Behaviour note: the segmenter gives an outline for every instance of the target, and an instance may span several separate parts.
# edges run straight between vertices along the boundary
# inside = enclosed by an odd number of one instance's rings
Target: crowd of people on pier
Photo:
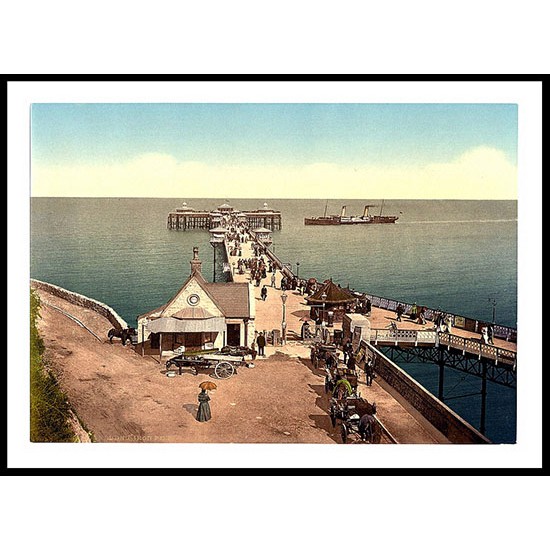
[[[327,281],[321,282],[314,278],[301,278],[294,274],[288,265],[284,265],[269,251],[264,243],[257,241],[246,224],[234,216],[225,216],[223,223],[226,230],[226,238],[230,255],[238,256],[236,267],[239,274],[249,273],[251,282],[257,287],[261,287],[260,300],[267,301],[268,288],[279,289],[284,292],[294,291],[303,296],[311,296],[320,290]],[[355,296],[355,300],[341,305],[335,309],[330,307],[321,315],[319,308],[312,307],[310,313],[311,320],[315,322],[315,327],[311,327],[307,321],[302,326],[299,337],[303,340],[321,337],[321,341],[328,341],[332,335],[325,328],[333,326],[332,322],[336,313],[356,313],[370,317],[372,313],[372,304],[371,297],[365,293],[356,292],[348,287],[348,292]],[[397,323],[402,323],[405,319],[420,325],[427,325],[430,320],[436,331],[451,333],[454,317],[439,310],[430,310],[425,306],[419,305],[415,302],[411,305],[399,302],[394,310],[396,317],[388,327],[398,331]],[[487,326],[481,330],[482,341],[489,344],[493,343],[493,327]],[[252,257],[243,257],[243,244],[250,241]]]
[[[250,237],[250,234],[245,224],[236,221],[226,227],[227,231],[226,237],[229,255],[232,256],[242,256],[243,251],[242,246]]]

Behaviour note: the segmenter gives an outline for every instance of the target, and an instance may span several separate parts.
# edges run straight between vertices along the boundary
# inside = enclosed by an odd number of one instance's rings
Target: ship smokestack
[[[346,211],[346,206],[343,206],[342,209],[341,213],[341,217],[345,217]]]
[[[369,207],[367,204],[364,208],[364,210],[363,217],[367,217],[368,215]]]

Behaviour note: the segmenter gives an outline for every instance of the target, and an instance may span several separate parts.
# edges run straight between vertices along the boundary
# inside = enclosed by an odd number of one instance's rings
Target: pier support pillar
[[[445,363],[443,355],[443,350],[441,347],[438,354],[439,356],[438,362],[439,370],[438,399],[441,401],[444,401],[444,369]]]
[[[213,281],[215,284],[216,280],[216,245],[213,245]]]
[[[486,426],[486,408],[487,386],[487,362],[485,358],[481,358],[482,368],[482,373],[481,396],[481,401],[480,424],[480,432],[485,436]]]

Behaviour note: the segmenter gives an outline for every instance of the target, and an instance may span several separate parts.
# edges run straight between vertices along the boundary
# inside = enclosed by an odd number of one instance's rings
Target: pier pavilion
[[[349,311],[348,307],[356,302],[356,298],[351,292],[346,289],[342,288],[329,279],[323,283],[321,287],[314,293],[310,296],[306,298],[306,302],[311,308],[311,318],[315,320],[319,318],[323,321],[327,322],[332,326],[333,322],[342,322],[345,313]]]
[[[162,358],[163,352],[173,352],[177,349],[190,351],[220,348],[226,345],[237,346],[248,346],[252,344],[254,336],[255,306],[251,286],[247,283],[208,283],[202,274],[202,263],[198,255],[198,248],[194,247],[191,263],[191,273],[183,285],[167,303],[137,317],[138,344],[142,354],[158,355]]]
[[[225,203],[210,211],[200,210],[196,210],[189,206],[184,202],[182,206],[169,213],[167,220],[167,228],[173,230],[211,229],[228,223],[231,217],[247,224],[250,229],[264,228],[272,231],[282,229],[282,221],[281,212],[270,208],[267,203],[264,203],[262,208],[256,210],[244,211],[237,210],[229,204]]]

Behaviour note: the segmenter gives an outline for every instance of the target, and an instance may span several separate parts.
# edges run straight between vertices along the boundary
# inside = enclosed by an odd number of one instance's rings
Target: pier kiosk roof
[[[271,244],[272,242],[272,231],[264,227],[258,227],[260,228],[252,229],[252,231],[259,242],[266,244]]]
[[[319,305],[325,304],[327,307],[341,305],[354,302],[357,298],[352,295],[350,291],[344,289],[337,285],[330,279],[323,284],[314,294],[306,299],[308,304]],[[326,297],[323,299],[323,294]]]
[[[256,229],[253,229],[252,231],[253,233],[266,234],[271,234],[272,232],[272,231],[264,227],[260,227]]]

